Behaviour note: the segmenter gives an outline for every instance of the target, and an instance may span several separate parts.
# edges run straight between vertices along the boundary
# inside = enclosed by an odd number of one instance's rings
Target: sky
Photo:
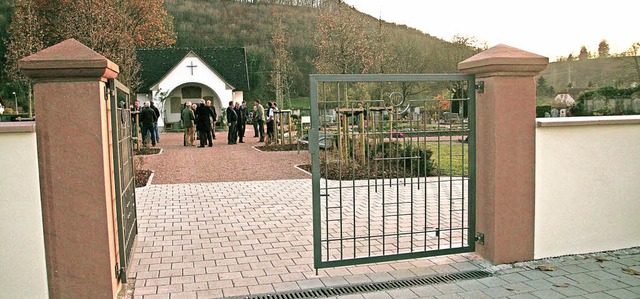
[[[589,51],[597,53],[598,45],[604,38],[610,44],[610,54],[623,52],[629,49],[634,42],[640,42],[640,0],[612,0],[600,1],[568,0],[538,0],[534,1],[508,0],[488,0],[480,1],[458,0],[343,0],[348,4],[365,13],[392,23],[403,24],[448,41],[456,34],[475,37],[479,42],[486,42],[489,47],[499,44],[503,44],[548,57],[553,62],[559,57],[566,57],[572,53],[577,56],[582,46],[586,46]]]

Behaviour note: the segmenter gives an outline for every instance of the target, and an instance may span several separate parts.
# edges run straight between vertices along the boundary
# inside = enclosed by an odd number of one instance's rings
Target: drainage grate
[[[434,275],[401,280],[388,281],[332,287],[277,293],[236,297],[236,299],[290,299],[321,298],[340,296],[388,290],[434,284],[456,282],[456,281],[483,278],[491,276],[489,272],[477,270],[469,271],[446,274]]]

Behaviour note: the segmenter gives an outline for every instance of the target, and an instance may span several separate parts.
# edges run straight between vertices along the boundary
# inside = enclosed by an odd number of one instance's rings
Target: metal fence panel
[[[309,143],[312,160],[314,262],[316,269],[322,268],[474,251],[475,219],[475,100],[474,77],[469,75],[448,74],[444,75],[311,75],[311,127]]]
[[[137,235],[137,223],[135,191],[132,138],[132,123],[130,113],[130,98],[129,89],[116,80],[112,78],[109,82],[108,93],[110,100],[111,123],[112,135],[115,190],[116,202],[116,212],[118,226],[119,260],[119,266],[116,270],[116,274],[122,282],[126,282],[126,274],[133,251],[134,242]]]

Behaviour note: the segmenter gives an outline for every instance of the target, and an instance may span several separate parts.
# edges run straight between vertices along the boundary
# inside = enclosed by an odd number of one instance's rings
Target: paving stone
[[[374,293],[367,293],[363,294],[363,297],[367,299],[391,299],[395,298],[393,297],[389,294],[385,292],[378,292]]]
[[[489,287],[491,288],[483,289],[482,292],[486,294],[491,298],[497,298],[504,297],[512,295],[514,295],[514,293],[510,291],[503,287]]]
[[[170,299],[190,299],[197,298],[198,296],[196,292],[176,292],[170,294]],[[204,298],[204,295],[203,297],[200,298]]]
[[[574,296],[578,296],[587,294],[587,292],[575,286],[572,285],[565,288],[566,287],[558,287],[554,288],[555,291],[564,295],[568,297]]]
[[[587,294],[583,295],[584,298],[591,299],[616,299],[616,297],[615,297],[603,292],[594,292],[596,293]]]
[[[406,299],[415,298],[419,298],[419,296],[407,288],[402,288],[404,289],[389,290],[385,292],[392,298],[408,298]]]
[[[318,278],[314,279],[309,279],[297,281],[297,283],[301,290],[302,289],[312,289],[324,287],[324,285],[322,281]]]
[[[467,292],[458,294],[456,294],[462,298],[467,299],[484,299],[488,298],[486,294],[481,291],[471,291]]]
[[[241,287],[239,287],[227,288],[223,289],[223,295],[226,297],[240,296],[245,295],[249,295],[249,291],[247,287],[245,286]]]
[[[434,285],[435,288],[443,294],[447,294],[460,293],[465,292],[465,290],[456,284],[451,283],[453,284],[440,284]]]
[[[538,299],[538,297],[537,297],[532,294],[519,294],[515,295],[509,296],[506,298],[513,299]]]
[[[633,298],[637,296],[637,294],[628,290],[624,289],[616,289],[618,290],[614,290],[604,291],[604,293],[608,294],[617,298],[623,299],[624,298]]]
[[[553,290],[539,290],[541,291],[537,291],[530,293],[533,295],[539,298],[544,299],[550,299],[565,298],[565,296]]]

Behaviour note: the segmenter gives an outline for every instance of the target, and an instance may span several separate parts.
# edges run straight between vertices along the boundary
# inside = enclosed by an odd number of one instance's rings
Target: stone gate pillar
[[[477,252],[495,264],[506,263],[534,259],[535,161],[535,129],[536,83],[534,77],[548,65],[548,58],[504,45],[498,45],[459,63],[458,68],[464,73],[476,75],[476,84],[480,86],[476,94],[476,219],[476,231],[484,235],[484,244],[476,244]]]
[[[21,71],[34,82],[38,159],[45,245],[45,254],[50,298],[114,298],[119,287],[114,271],[117,261],[117,235],[112,188],[113,182],[108,112],[108,102],[105,98],[105,83],[108,78],[115,78],[119,71],[118,66],[74,39],[70,39],[18,61]]]

